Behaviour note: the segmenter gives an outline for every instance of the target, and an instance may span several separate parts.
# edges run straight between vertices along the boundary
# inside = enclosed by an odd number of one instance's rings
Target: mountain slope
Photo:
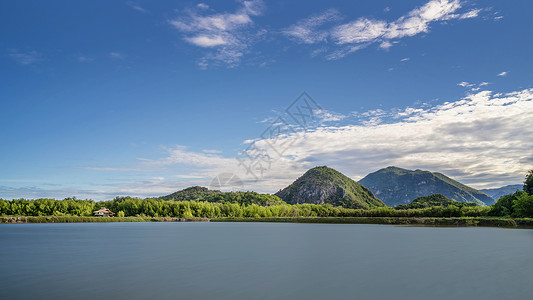
[[[339,172],[325,166],[312,168],[287,187],[275,194],[289,204],[308,203],[320,204],[327,203],[337,206],[341,206],[349,208],[357,208],[366,209],[376,207],[382,207],[386,205],[374,196],[371,191],[358,183]]]
[[[490,205],[495,202],[491,197],[482,192],[460,183],[440,173],[433,173],[428,171],[418,170],[413,171],[394,167],[388,167],[369,174],[358,182],[372,191],[378,197],[389,206],[394,206],[402,204],[407,204],[419,197],[434,194],[441,194],[450,199],[461,202],[469,202],[476,203],[480,205]]]
[[[515,185],[508,185],[503,187],[490,189],[481,189],[480,191],[485,193],[490,196],[494,199],[496,200],[500,198],[502,196],[512,194],[516,192],[518,190],[523,190],[523,184],[517,184]]]
[[[403,205],[399,205],[395,208],[400,209],[417,209],[430,207],[437,206],[447,207],[451,205],[458,207],[473,206],[477,206],[477,203],[468,203],[455,201],[448,198],[440,194],[434,194],[432,195],[419,197],[412,201],[411,203]]]

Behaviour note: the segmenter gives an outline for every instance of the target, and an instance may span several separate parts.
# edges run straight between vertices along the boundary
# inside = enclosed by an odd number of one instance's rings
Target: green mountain
[[[514,185],[508,185],[503,187],[490,189],[481,189],[480,191],[485,193],[490,196],[494,199],[496,200],[505,195],[513,194],[517,191],[522,191],[524,185],[522,184],[518,184]]]
[[[194,186],[176,192],[166,196],[159,197],[158,199],[169,201],[201,201],[227,203],[235,203],[247,205],[254,204],[266,206],[284,203],[280,198],[274,195],[266,194],[261,194],[254,192],[222,192],[218,190],[210,190],[207,188],[198,186]]]
[[[373,193],[389,206],[394,206],[402,204],[407,204],[418,197],[436,194],[441,194],[450,199],[462,202],[469,202],[476,203],[483,206],[494,204],[494,199],[482,192],[460,183],[440,173],[434,173],[422,170],[408,170],[396,167],[388,167],[369,174],[358,182],[374,192]]]
[[[224,203],[228,202],[231,203],[235,203],[247,205],[256,204],[262,206],[267,206],[279,204],[284,204],[284,202],[277,196],[269,194],[261,194],[254,192],[246,191],[248,192],[227,192],[216,194],[207,197],[202,201],[213,202],[217,202]]]
[[[184,189],[165,196],[160,197],[158,198],[163,200],[186,201],[197,201],[202,200],[206,197],[222,193],[218,190],[210,190],[207,188],[198,186],[194,186],[190,187]]]
[[[419,197],[412,201],[411,203],[403,205],[398,205],[395,209],[417,209],[430,207],[437,206],[447,207],[453,205],[457,207],[474,206],[479,206],[475,203],[470,203],[460,202],[450,199],[446,197],[441,194],[434,194],[432,195]]]
[[[290,185],[277,193],[275,195],[290,204],[308,203],[319,204],[329,203],[336,206],[341,206],[349,208],[357,208],[366,209],[386,206],[383,202],[375,197],[370,190],[339,172],[325,166],[312,168]]]

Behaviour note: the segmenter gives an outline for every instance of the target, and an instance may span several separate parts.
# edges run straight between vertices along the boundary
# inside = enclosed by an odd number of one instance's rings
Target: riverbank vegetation
[[[329,204],[299,204],[291,205],[280,202],[270,205],[260,205],[253,203],[237,203],[229,201],[219,202],[195,201],[169,201],[154,199],[145,199],[125,197],[118,197],[113,200],[97,202],[90,200],[81,200],[69,198],[63,200],[47,199],[30,200],[26,199],[0,200],[0,215],[5,216],[92,216],[93,211],[105,206],[117,214],[117,217],[129,217],[133,216],[146,217],[162,217],[185,218],[201,217],[206,218],[235,217],[373,217],[480,217],[487,216],[520,218],[533,217],[533,196],[521,191],[514,194],[501,197],[492,207],[486,207],[455,204],[459,205],[434,206],[419,208],[397,207],[399,208],[384,207],[369,209],[353,209],[333,206]]]
[[[491,211],[490,207],[472,206],[459,207],[451,205],[446,207],[438,206],[416,209],[396,209],[388,207],[383,207],[372,209],[352,209],[332,206],[331,204],[299,204],[291,205],[283,203],[278,203],[271,205],[265,205],[225,202],[189,201],[169,201],[153,199],[144,199],[125,197],[120,197],[110,201],[95,202],[90,200],[67,199],[63,200],[45,199],[29,200],[25,199],[5,200],[0,200],[0,215],[13,216],[91,216],[93,211],[103,206],[108,208],[119,216],[127,217],[132,216],[188,218],[198,217],[209,218],[234,217],[248,217],[252,218],[265,217],[473,217],[488,216]]]
[[[26,216],[22,217],[0,217],[0,223],[14,224],[17,223],[91,223],[124,222],[200,222],[204,221],[219,222],[258,222],[281,223],[311,223],[334,224],[371,224],[394,225],[428,226],[443,227],[449,226],[458,227],[474,227],[478,226],[489,227],[518,228],[533,228],[533,218],[516,218],[478,217],[448,217],[444,218],[428,217],[326,217],[223,217],[210,219],[208,218],[186,218],[146,217],[113,217],[107,218],[83,216]]]

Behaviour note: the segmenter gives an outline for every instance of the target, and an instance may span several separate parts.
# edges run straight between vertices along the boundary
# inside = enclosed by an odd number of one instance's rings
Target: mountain
[[[176,192],[166,196],[159,197],[158,199],[169,201],[201,201],[225,203],[235,203],[247,205],[255,204],[263,206],[268,206],[278,204],[282,204],[283,202],[280,198],[274,195],[266,194],[261,194],[254,192],[222,192],[218,190],[209,190],[208,188],[197,186],[193,186]]]
[[[451,205],[458,207],[473,206],[477,206],[477,203],[470,203],[460,202],[450,199],[446,197],[441,194],[434,194],[432,195],[419,197],[412,201],[411,203],[403,205],[399,205],[395,208],[400,209],[417,209],[430,207],[437,206],[447,207]]]
[[[198,186],[189,187],[184,189],[165,196],[160,197],[158,198],[163,200],[186,201],[196,201],[204,199],[209,196],[222,193],[221,191],[215,190],[210,190],[207,188]]]
[[[357,208],[366,209],[386,206],[383,202],[375,197],[372,192],[360,184],[337,171],[322,165],[309,170],[290,185],[274,195],[276,195],[289,204],[310,203],[318,204],[329,203],[336,206],[341,206],[349,208]]]
[[[212,195],[207,197],[202,200],[209,202],[230,203],[237,203],[243,205],[247,205],[256,204],[262,206],[268,206],[280,204],[284,204],[284,202],[277,196],[269,194],[261,194],[254,192],[246,191],[248,192],[226,192]]]
[[[490,196],[494,199],[496,200],[500,198],[502,196],[512,194],[516,192],[518,190],[523,190],[523,184],[516,184],[514,185],[508,185],[503,187],[490,189],[481,189],[480,191],[485,193]]]
[[[433,194],[441,194],[448,198],[461,202],[472,202],[483,206],[490,205],[495,202],[493,198],[482,192],[460,183],[440,173],[433,173],[429,171],[419,170],[412,171],[396,167],[388,167],[369,174],[358,182],[369,189],[387,205],[392,206],[409,203],[416,198]]]

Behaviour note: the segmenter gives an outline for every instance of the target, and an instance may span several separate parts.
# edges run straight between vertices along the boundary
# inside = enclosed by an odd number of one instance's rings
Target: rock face
[[[337,206],[341,206],[349,208],[357,208],[366,209],[386,206],[383,202],[375,197],[370,190],[339,172],[325,166],[313,168],[309,170],[292,184],[275,194],[289,204],[299,204],[304,203],[321,204],[328,203]]]
[[[481,189],[480,191],[485,193],[490,196],[494,199],[496,200],[500,198],[502,196],[512,194],[519,190],[523,190],[523,184],[518,184],[514,185],[508,185],[503,187],[490,189]]]
[[[389,167],[377,171],[368,175],[358,182],[370,190],[385,203],[390,206],[394,206],[402,204],[407,204],[418,197],[436,194],[441,194],[450,199],[461,202],[469,202],[476,203],[483,206],[494,204],[494,199],[482,192],[460,183],[440,173],[433,173],[428,171],[418,170],[413,171],[394,167]]]

